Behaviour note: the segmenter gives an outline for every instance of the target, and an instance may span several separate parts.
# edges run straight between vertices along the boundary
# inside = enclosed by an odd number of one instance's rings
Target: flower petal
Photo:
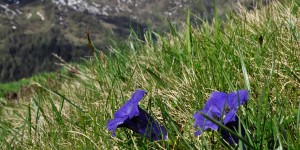
[[[236,91],[229,94],[228,102],[232,109],[233,108],[236,108],[240,105],[238,104],[243,105],[248,99],[248,91],[246,90],[238,90],[240,91]]]
[[[145,90],[139,89],[137,90],[136,90],[129,101],[132,101],[132,103],[138,103],[147,93]]]
[[[213,92],[210,96],[208,100],[205,105],[205,108],[203,109],[212,109],[210,110],[214,113],[217,112],[221,114],[222,114],[222,111],[225,105],[228,98],[228,94],[223,92]],[[211,106],[216,106],[214,107]]]
[[[237,143],[235,142],[239,140],[238,139],[236,136],[232,136],[230,133],[225,130],[221,130],[221,134],[223,139],[229,143],[229,144],[233,146]],[[233,126],[236,126],[233,124],[236,124],[236,122],[232,122],[228,124],[225,126],[229,128],[234,131],[237,129]]]
[[[144,110],[138,106],[138,115],[133,117],[131,119],[127,117],[127,119],[120,124],[121,121],[115,120],[110,120],[107,126],[109,130],[113,130],[113,134],[114,132],[114,130],[118,127],[124,127],[130,129],[135,132],[145,136],[149,139],[154,141],[157,140],[166,139],[167,137],[167,133],[166,129],[162,126],[156,121],[154,119],[151,115]]]
[[[146,91],[142,90],[136,90],[133,94],[131,98],[117,111],[116,111],[114,115],[116,118],[120,118],[128,116],[131,120],[131,118],[138,115],[138,104],[140,100],[142,100],[146,93]]]
[[[200,135],[201,133],[200,129],[199,131],[198,129],[194,134],[195,137]]]
[[[117,118],[119,118],[128,117],[130,112],[132,108],[131,109],[132,105],[132,104],[128,102],[126,102],[123,106],[114,113],[114,117]]]
[[[203,110],[207,112],[209,112],[218,116],[219,117],[223,116],[222,115],[222,109],[218,108],[218,107],[213,100],[208,100],[205,105]]]
[[[123,124],[121,124],[117,127],[124,127],[130,129],[135,132],[139,133],[139,129],[136,124],[131,120],[133,119],[126,119]]]
[[[225,125],[230,122],[235,121],[236,115],[236,110],[233,110],[231,111],[227,114],[226,115],[224,119],[223,118],[223,122]]]
[[[236,136],[231,134],[225,130],[221,130],[221,134],[224,140],[228,142],[230,145],[235,146],[236,146],[236,145],[239,141],[239,140]],[[227,124],[226,123],[226,127],[227,127],[233,131],[238,131],[238,118],[235,118],[236,121],[230,122]],[[240,136],[245,137],[245,130],[243,126],[241,126],[242,135]],[[243,143],[243,149],[245,149],[245,145]]]
[[[198,127],[202,130],[197,130],[195,133],[195,136],[197,136],[201,134],[201,131],[203,132],[210,128],[210,129],[214,130],[218,130],[218,126],[209,120],[204,117],[204,116],[199,113],[200,112],[204,113],[211,117],[211,114],[209,112],[205,112],[205,110],[200,110],[202,111],[197,111],[193,116],[194,120],[195,118],[195,123],[194,127],[196,128]]]
[[[162,126],[156,121],[154,119],[151,115],[144,110],[139,107],[138,106],[139,111],[139,115],[132,118],[132,120],[137,127],[139,133],[144,135],[151,140],[156,140],[165,139],[167,138],[167,134],[166,129]]]
[[[235,122],[236,118],[236,113],[238,109],[238,105],[240,104],[241,105],[245,103],[248,99],[248,91],[246,90],[238,90],[240,91],[230,93],[230,94],[222,92],[212,92],[212,93],[206,103],[203,110],[197,111],[193,116],[194,120],[195,118],[195,123],[194,127],[196,128],[198,127],[202,130],[198,130],[195,132],[195,136],[199,135],[204,131],[210,128],[210,129],[214,130],[218,130],[218,126],[200,114],[199,112],[201,112],[205,114],[210,117],[219,121],[223,118],[223,114],[225,117],[222,121],[223,124],[228,124],[232,122]]]
[[[107,124],[106,124],[108,131],[115,131],[119,125],[123,124],[127,118],[115,118],[110,120],[109,120]]]

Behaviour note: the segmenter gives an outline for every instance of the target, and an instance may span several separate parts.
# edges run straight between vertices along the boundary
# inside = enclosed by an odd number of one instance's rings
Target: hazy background
[[[187,8],[190,8],[192,14],[200,18],[211,20],[214,10],[214,4],[213,0],[0,0],[0,82],[8,82],[31,76],[39,72],[52,71],[56,70],[60,67],[56,65],[57,59],[51,54],[55,53],[66,61],[79,61],[81,57],[90,55],[89,54],[85,32],[88,31],[96,47],[106,53],[110,52],[108,47],[112,44],[111,39],[119,43],[130,36],[130,29],[132,29],[140,35],[150,29],[157,32],[168,32],[169,29],[168,20],[176,27],[181,26],[186,22]],[[224,13],[234,9],[234,5],[238,1],[228,0],[217,0],[217,6],[220,17],[225,18]],[[250,9],[254,6],[254,0],[240,0],[240,2],[245,5]],[[201,20],[192,17],[191,21],[195,26],[200,25]]]

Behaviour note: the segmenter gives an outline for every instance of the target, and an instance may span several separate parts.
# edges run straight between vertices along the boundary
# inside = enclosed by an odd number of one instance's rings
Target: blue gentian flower
[[[201,131],[206,131],[207,129],[218,130],[219,127],[199,113],[200,112],[201,112],[209,116],[214,119],[223,123],[224,125],[230,127],[228,128],[234,127],[232,126],[236,124],[237,119],[236,114],[239,105],[243,105],[248,99],[248,91],[246,90],[240,90],[227,94],[229,93],[219,92],[213,92],[210,96],[202,110],[196,112],[193,117],[195,119],[195,123],[194,127],[197,128],[199,127],[202,130],[198,130],[195,132],[195,136],[201,135]],[[233,143],[235,137],[227,136],[225,135],[227,135],[226,131],[224,131],[220,134],[225,136],[223,138],[231,144]]]
[[[228,132],[225,130],[221,130],[220,132],[222,137],[231,145],[233,145],[233,146],[239,142],[239,140],[236,136],[232,135]],[[233,131],[238,131],[238,119],[236,116],[236,121],[233,121],[226,124],[226,128],[227,127]],[[245,134],[245,128],[244,130],[243,126],[241,126],[242,136],[246,135]],[[245,149],[244,146],[243,144],[243,149]]]
[[[131,98],[118,110],[114,113],[114,119],[109,120],[107,124],[108,131],[112,131],[112,135],[115,136],[115,130],[120,127],[124,127],[130,129],[135,132],[145,136],[149,139],[154,141],[158,140],[165,139],[167,138],[167,134],[166,129],[162,126],[156,121],[154,119],[151,115],[144,110],[138,106],[139,101],[146,95],[146,91],[142,90],[136,90],[133,94]]]

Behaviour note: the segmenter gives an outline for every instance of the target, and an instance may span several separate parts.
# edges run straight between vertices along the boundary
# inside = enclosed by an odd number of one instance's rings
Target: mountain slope
[[[67,61],[78,61],[83,56],[89,55],[84,32],[89,31],[91,36],[94,40],[94,43],[102,50],[107,52],[108,41],[112,34],[111,30],[121,38],[125,38],[129,33],[130,27],[138,28],[142,30],[145,26],[134,21],[127,17],[110,17],[98,15],[91,15],[86,12],[81,12],[54,4],[49,2],[36,2],[28,3],[24,6],[11,6],[11,9],[3,4],[1,8],[5,9],[0,17],[1,21],[0,26],[0,72],[0,81],[9,81],[22,78],[23,77],[28,77],[36,73],[44,71],[53,71],[58,67],[54,65],[55,59],[52,55],[53,52],[57,54]],[[122,25],[117,21],[113,20],[121,20]]]
[[[125,149],[243,149],[242,141],[239,145],[229,145],[224,135],[219,133],[225,126],[218,126],[219,131],[208,130],[196,137],[194,133],[200,128],[195,128],[194,114],[203,108],[211,93],[216,91],[229,92],[245,89],[249,92],[249,99],[246,104],[233,111],[237,118],[240,130],[231,128],[234,135],[238,135],[244,142],[245,149],[295,149],[299,148],[300,134],[299,130],[300,112],[299,98],[300,92],[300,53],[299,49],[300,31],[300,4],[292,3],[275,3],[265,8],[249,11],[242,7],[227,21],[215,20],[211,23],[204,21],[201,27],[182,28],[163,35],[157,34],[156,42],[147,34],[144,41],[137,39],[130,39],[122,46],[111,46],[114,51],[114,58],[97,52],[93,57],[86,59],[84,63],[78,64],[65,63],[64,67],[70,73],[51,76],[40,81],[36,81],[23,90],[28,92],[18,97],[14,94],[6,97],[17,100],[13,101],[0,98],[0,146],[6,149]],[[168,139],[154,142],[147,139],[144,135],[136,134],[129,129],[125,129],[126,125],[120,125],[116,132],[115,138],[107,129],[107,122],[115,116],[123,117],[127,115],[120,115],[124,109],[115,113],[131,96],[136,89],[145,89],[148,93],[139,103],[139,107],[145,110],[167,129]],[[216,123],[221,123],[235,106],[231,106],[232,102],[222,104],[213,100],[212,114]],[[223,93],[218,100],[222,102],[226,98]],[[224,112],[219,109],[224,106]],[[235,100],[240,100],[238,95]],[[210,122],[207,126],[212,127]]]
[[[209,0],[195,1],[183,0],[184,1],[173,0],[169,1],[165,0],[100,0],[102,1],[94,0],[0,0],[0,82],[6,82],[20,79],[24,77],[28,77],[39,72],[52,71],[58,68],[54,63],[55,59],[51,53],[56,53],[67,61],[78,61],[81,57],[89,55],[86,44],[85,32],[89,31],[95,45],[103,51],[108,53],[112,34],[115,40],[122,40],[128,37],[130,33],[130,28],[139,32],[141,36],[147,28],[158,31],[165,31],[167,24],[167,17],[175,25],[181,25],[186,19],[186,11],[189,6],[191,11],[196,17],[209,18],[213,15],[214,2]],[[232,5],[235,1],[224,0],[226,1],[217,1],[218,12],[223,15],[228,9],[232,9]],[[249,0],[242,1],[248,5]],[[195,20],[194,24],[199,25]]]

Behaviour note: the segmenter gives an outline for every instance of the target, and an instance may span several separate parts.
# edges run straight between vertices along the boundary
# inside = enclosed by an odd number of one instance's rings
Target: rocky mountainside
[[[77,61],[84,56],[89,55],[85,33],[88,30],[93,41],[98,48],[105,52],[110,51],[107,47],[113,34],[115,40],[120,41],[125,38],[130,34],[130,29],[136,30],[142,35],[145,30],[149,28],[153,30],[162,31],[167,28],[167,17],[173,24],[180,24],[186,20],[186,11],[189,6],[192,13],[200,17],[209,18],[213,11],[213,1],[207,0],[110,0],[14,0],[0,0],[0,82],[6,82],[30,76],[37,73],[45,71],[52,71],[58,68],[54,63],[56,60],[52,54],[55,53],[62,57],[65,61]],[[223,1],[217,0],[218,8],[220,13],[232,8],[233,1],[227,0]]]

